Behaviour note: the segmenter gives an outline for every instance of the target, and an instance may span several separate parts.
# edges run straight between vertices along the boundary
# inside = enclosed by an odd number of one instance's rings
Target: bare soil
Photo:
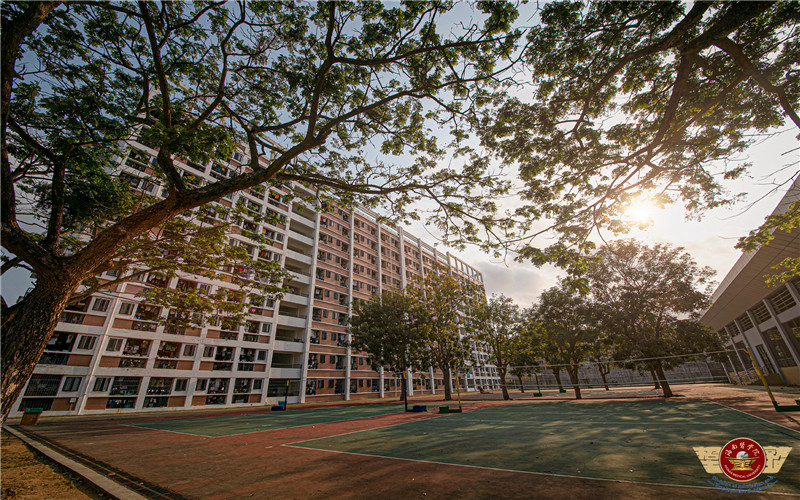
[[[77,500],[109,498],[90,483],[31,448],[18,438],[3,430],[2,435],[2,455],[0,459],[0,487],[2,491],[2,499],[28,499]]]

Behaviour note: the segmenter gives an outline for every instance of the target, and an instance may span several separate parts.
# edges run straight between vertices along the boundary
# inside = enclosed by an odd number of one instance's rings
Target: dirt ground
[[[435,417],[434,413],[424,414],[401,413],[361,419],[213,438],[160,431],[127,425],[136,421],[178,417],[178,415],[99,416],[67,419],[41,419],[39,426],[24,428],[38,438],[69,449],[84,457],[90,457],[95,466],[169,489],[168,496],[145,495],[151,498],[202,498],[207,499],[264,498],[387,499],[402,498],[435,499],[536,498],[605,499],[743,498],[720,490],[569,477],[340,453],[283,446],[304,440],[345,434]],[[684,397],[710,400],[772,421],[793,429],[800,429],[799,414],[775,413],[763,389],[705,385],[676,387],[676,392]],[[792,403],[797,394],[794,390],[775,390],[782,403]],[[501,401],[482,401],[465,406],[465,410],[507,404]],[[419,398],[419,402],[433,405],[436,398]],[[76,498],[47,495],[27,498]],[[747,499],[762,497],[756,493]]]
[[[24,442],[7,432],[2,431],[2,454],[0,458],[0,487],[2,491],[2,499],[49,500],[76,500],[108,498],[88,484],[80,477],[27,446]]]

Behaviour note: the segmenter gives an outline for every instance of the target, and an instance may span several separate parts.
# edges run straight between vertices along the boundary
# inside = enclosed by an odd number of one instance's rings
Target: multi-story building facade
[[[800,256],[800,229],[789,232],[776,232],[774,241],[756,251],[742,255],[723,280],[712,296],[712,305],[703,315],[702,322],[717,331],[729,351],[726,364],[732,381],[754,379],[747,373],[753,366],[748,349],[770,382],[776,384],[800,385],[800,280],[796,277],[776,287],[766,286],[765,275],[777,272],[772,268],[785,258]],[[783,213],[794,203],[800,201],[800,179],[797,179],[777,207],[774,213]]]
[[[378,222],[377,214],[365,209],[346,209],[333,204],[313,206],[302,200],[320,199],[317,190],[294,182],[240,191],[217,201],[225,207],[241,204],[255,214],[272,213],[271,223],[243,219],[229,234],[231,243],[258,252],[246,234],[256,232],[271,239],[269,250],[261,250],[255,258],[280,262],[289,273],[288,290],[280,299],[265,298],[245,305],[249,319],[244,326],[207,325],[201,328],[167,328],[158,321],[171,311],[146,303],[138,294],[148,287],[203,288],[208,292],[231,286],[230,276],[221,271],[215,279],[186,275],[166,282],[154,276],[140,278],[68,306],[32,376],[11,413],[19,416],[21,409],[39,407],[51,414],[79,414],[156,409],[181,409],[272,404],[285,399],[292,403],[399,396],[401,389],[401,377],[373,365],[368,354],[349,348],[348,318],[353,314],[353,299],[367,300],[386,289],[401,289],[411,280],[432,272],[447,272],[482,285],[482,275],[457,257],[440,251],[405,231]],[[159,197],[162,189],[151,179],[156,150],[133,140],[126,157],[120,159],[122,174],[134,188]],[[211,182],[246,168],[247,159],[241,150],[226,163],[215,162],[203,165],[185,161],[176,162],[188,184]],[[486,362],[485,346],[475,343],[473,361],[457,382],[465,389],[500,386],[495,369]],[[409,394],[443,391],[443,374],[434,369],[409,375]]]

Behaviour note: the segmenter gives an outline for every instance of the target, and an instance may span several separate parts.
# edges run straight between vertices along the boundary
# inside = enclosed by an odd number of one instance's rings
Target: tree
[[[633,240],[617,240],[603,247],[596,253],[597,260],[589,274],[591,295],[600,318],[599,324],[614,346],[616,359],[627,360],[642,369],[654,371],[666,398],[673,395],[663,370],[683,363],[692,357],[676,357],[680,355],[700,355],[704,352],[720,350],[719,340],[715,333],[697,321],[709,302],[710,282],[713,272],[710,268],[699,268],[692,258],[683,248],[660,244],[650,247]]]
[[[488,302],[478,305],[470,316],[470,322],[468,327],[476,340],[487,344],[490,348],[490,360],[497,368],[500,376],[503,396],[504,401],[510,399],[506,383],[506,378],[509,367],[513,364],[515,346],[515,334],[518,330],[519,318],[519,309],[512,299],[503,295],[498,296],[492,295]]]
[[[798,26],[800,6],[797,2],[558,2],[547,3],[540,12],[541,23],[529,30],[524,62],[534,84],[532,92],[503,94],[495,100],[495,108],[479,122],[483,144],[506,163],[519,165],[524,204],[516,214],[531,224],[519,240],[523,257],[538,263],[552,261],[569,268],[577,276],[586,271],[588,253],[595,247],[592,232],[606,230],[622,233],[634,224],[623,215],[631,201],[647,199],[656,206],[682,201],[690,215],[731,202],[722,180],[737,178],[747,171],[745,150],[759,138],[774,132],[787,121],[796,133],[800,127],[798,108],[800,97]],[[537,237],[557,230],[556,242],[545,248],[536,247]]]
[[[425,368],[427,350],[425,340],[420,331],[411,321],[412,302],[411,298],[403,294],[384,290],[381,295],[369,301],[359,301],[354,315],[350,320],[350,330],[352,334],[352,347],[370,354],[376,366],[383,366],[391,371],[401,373],[403,380],[403,392],[401,398],[407,403],[406,371]]]
[[[478,2],[474,9],[475,23],[441,29],[437,23],[453,4],[422,1],[387,7],[380,3],[212,2],[67,2],[4,2],[0,68],[1,151],[1,245],[8,255],[2,271],[21,264],[33,270],[36,286],[16,305],[3,304],[2,373],[3,421],[29,376],[67,303],[75,298],[80,284],[140,247],[137,242],[179,215],[240,190],[287,181],[310,183],[336,194],[341,202],[388,203],[397,218],[416,216],[406,207],[423,196],[437,201],[431,220],[457,241],[477,241],[480,227],[492,227],[493,195],[505,191],[507,183],[475,165],[443,169],[438,163],[451,144],[457,157],[472,154],[460,143],[465,134],[462,122],[502,70],[520,34],[510,28],[517,12],[506,2]],[[121,187],[119,162],[133,140],[156,151],[150,178],[161,186],[162,196],[139,204],[117,203]],[[214,163],[227,171],[223,179],[202,186],[178,163],[208,168]],[[381,154],[401,157],[398,166],[383,163]],[[67,249],[63,243],[77,232],[82,233]],[[439,142],[449,130],[452,144]]]
[[[582,399],[578,376],[581,365],[591,354],[599,333],[593,305],[585,298],[565,284],[561,285],[542,292],[539,303],[535,307],[535,316],[539,326],[538,334],[544,356],[549,364],[564,366],[569,376],[577,399]]]
[[[511,356],[511,365],[509,368],[510,373],[519,379],[521,393],[524,393],[524,386],[523,377],[531,375],[535,370],[535,366],[538,366],[541,355],[539,349],[541,348],[530,333],[530,329],[526,327],[525,316],[522,312],[519,328],[516,334],[512,339]]]
[[[408,293],[413,299],[412,315],[414,323],[425,339],[433,364],[443,373],[444,385],[444,401],[452,401],[451,386],[452,373],[456,375],[456,384],[458,384],[458,370],[464,367],[470,352],[468,340],[464,339],[464,328],[471,322],[469,317],[483,298],[482,290],[468,280],[456,277],[442,270],[440,274],[431,271],[423,278],[407,285]]]

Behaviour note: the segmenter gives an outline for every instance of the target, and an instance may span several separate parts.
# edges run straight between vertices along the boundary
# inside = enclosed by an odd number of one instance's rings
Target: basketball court
[[[415,403],[429,405],[427,413],[406,413],[398,402],[300,409],[210,414],[168,414],[72,419],[44,419],[38,426],[22,428],[27,434],[136,487],[148,498],[488,498],[502,493],[503,498],[531,498],[534,492],[545,497],[596,498],[664,498],[687,497],[726,498],[732,495],[713,487],[692,447],[721,447],[738,436],[753,439],[763,446],[781,446],[793,448],[768,493],[800,494],[800,427],[791,415],[767,420],[741,410],[746,403],[761,407],[770,404],[766,395],[756,390],[711,386],[675,388],[688,396],[668,399],[625,395],[617,399],[534,400],[514,391],[515,401],[501,401],[489,393],[464,404],[464,413],[438,414],[441,396],[418,398]],[[692,392],[706,394],[691,398]]]

